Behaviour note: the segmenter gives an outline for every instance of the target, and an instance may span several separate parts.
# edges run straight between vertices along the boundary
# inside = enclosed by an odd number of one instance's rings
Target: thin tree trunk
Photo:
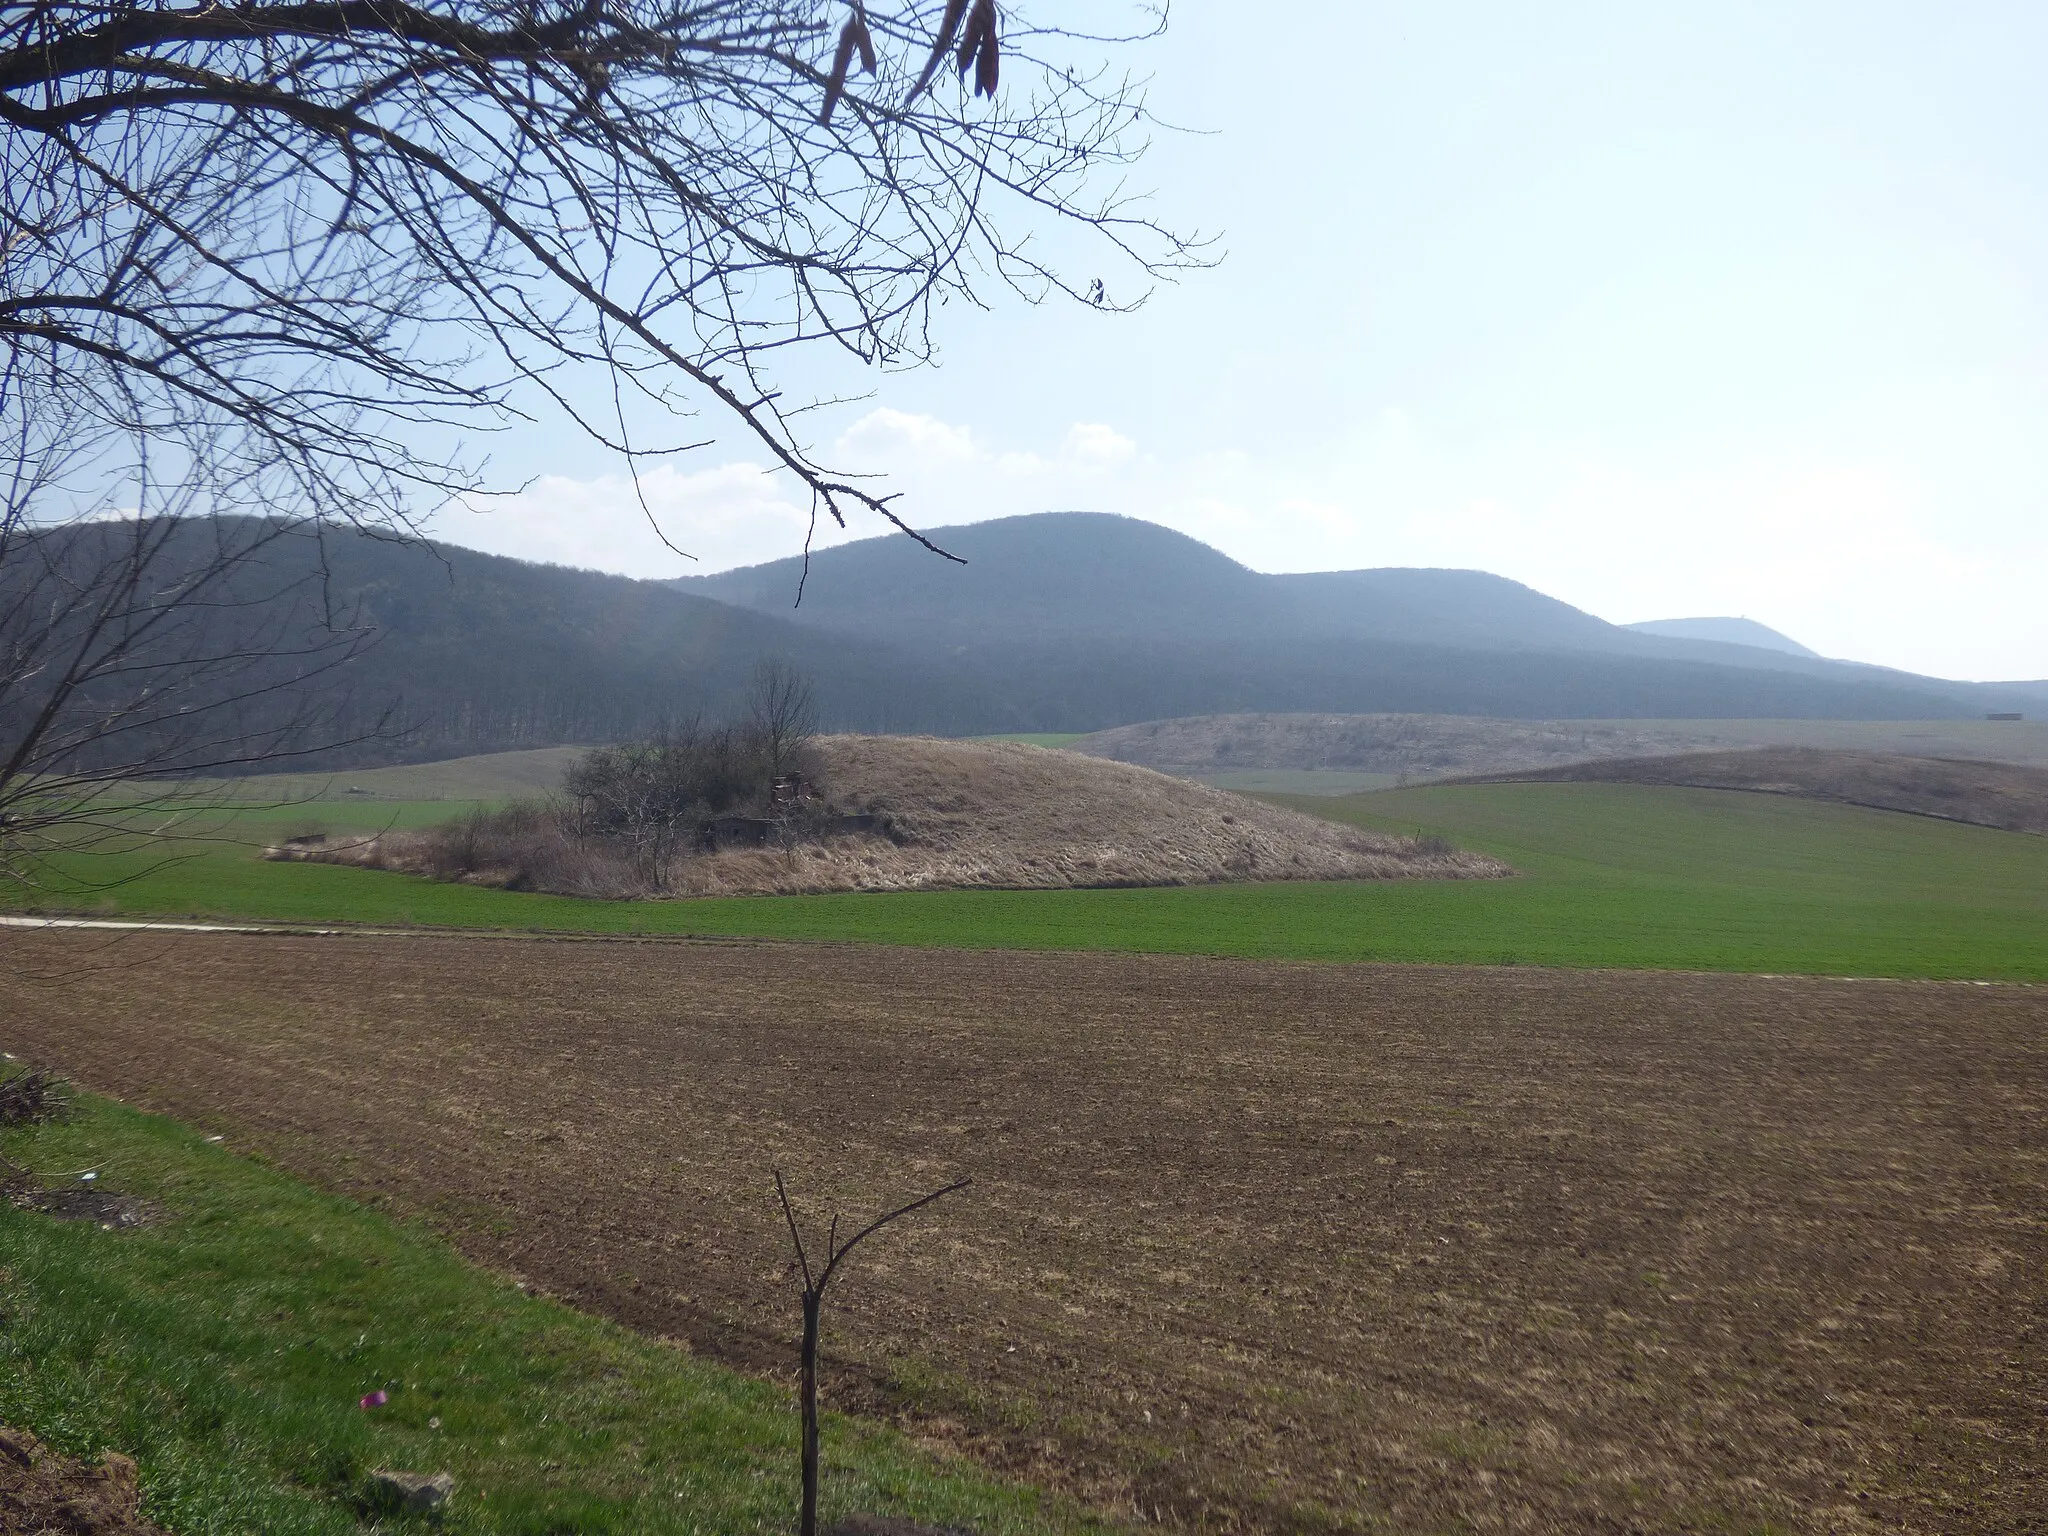
[[[800,1371],[800,1395],[802,1422],[802,1488],[799,1536],[816,1536],[817,1502],[819,1471],[819,1430],[817,1392],[817,1357],[822,1294],[807,1294],[804,1299],[804,1325]]]
[[[877,1217],[842,1247],[837,1239],[838,1215],[834,1216],[829,1227],[823,1269],[813,1272],[780,1169],[773,1170],[778,1196],[790,1233],[804,1283],[802,1298],[804,1323],[800,1360],[800,1402],[802,1422],[802,1484],[799,1536],[816,1536],[818,1483],[819,1479],[818,1350],[823,1296],[835,1271],[857,1245],[884,1226],[972,1183],[963,1178]]]

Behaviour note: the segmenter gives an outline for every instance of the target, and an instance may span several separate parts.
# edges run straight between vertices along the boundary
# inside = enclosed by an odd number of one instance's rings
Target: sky
[[[851,379],[861,398],[809,419],[808,438],[826,464],[882,476],[920,527],[1074,508],[1130,514],[1182,530],[1262,572],[1442,565],[1492,570],[1614,621],[1739,614],[1773,626],[1825,654],[1962,679],[2048,678],[2048,93],[2039,89],[2048,6],[1978,3],[1485,4],[1298,1],[1283,9],[1175,0],[1166,35],[1133,55],[1167,124],[1138,173],[1166,223],[1216,236],[1220,264],[1161,287],[1131,316],[1011,301],[941,315],[939,367]],[[796,553],[807,518],[737,434],[632,480],[568,428],[543,427],[498,450],[492,470],[523,493],[441,515],[435,531],[453,543],[638,576],[703,573]],[[850,380],[820,371],[790,385],[839,392]]]

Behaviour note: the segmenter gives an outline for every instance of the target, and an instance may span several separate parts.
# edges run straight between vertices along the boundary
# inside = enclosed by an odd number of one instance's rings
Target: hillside
[[[1095,513],[1049,513],[932,530],[934,540],[967,563],[941,561],[900,537],[864,540],[796,558],[675,582],[676,589],[853,638],[937,651],[991,679],[1040,723],[1013,729],[1085,729],[1128,698],[1121,720],[1246,709],[1447,712],[1508,716],[1933,718],[2028,706],[2033,686],[1955,683],[1816,657],[1795,643],[1759,644],[1760,625],[1719,636],[1614,625],[1513,581],[1476,570],[1396,569],[1260,575],[1186,535],[1133,519]]]
[[[1082,735],[1066,741],[1067,749],[1193,777],[1229,779],[1236,788],[1245,774],[1269,770],[1331,777],[1357,773],[1420,779],[1518,774],[1537,769],[1574,767],[1595,760],[1657,757],[1716,748],[1799,747],[1835,752],[1933,757],[2048,767],[2048,725],[2038,722],[1941,721],[1492,719],[1458,715],[1387,714],[1245,713],[1157,720]]]
[[[302,839],[274,850],[278,857],[456,877],[479,884],[603,897],[683,896],[959,889],[1044,889],[1190,885],[1253,881],[1495,877],[1510,872],[1495,860],[1403,837],[1352,828],[1134,767],[1019,744],[837,735],[817,742],[817,776],[831,809],[872,815],[878,828],[780,848],[728,848],[676,857],[653,884],[638,863],[584,843],[570,847],[544,816],[524,815],[496,823],[459,823],[361,838]]]
[[[1934,817],[2016,832],[2048,833],[2048,771],[2008,764],[1797,748],[1767,748],[1599,761],[1450,782],[1600,782],[1724,789],[1792,796]]]
[[[1776,630],[1750,619],[1735,617],[1701,617],[1695,618],[1642,621],[1623,626],[1636,633],[1685,640],[1697,640],[1746,646],[1817,660],[1822,659],[1818,653]]]
[[[880,639],[979,644],[990,640],[1129,639],[1243,643],[1284,637],[1383,641],[1464,648],[1549,648],[1697,657],[1698,651],[1647,640],[1516,582],[1477,570],[1387,569],[1264,575],[1181,533],[1130,517],[1062,511],[935,529],[930,537],[965,564],[936,560],[909,540],[877,537],[812,554],[807,575],[800,557],[674,582],[677,589],[824,628]],[[803,604],[791,610],[801,579]]]
[[[341,533],[280,539],[221,609],[223,628],[244,628],[253,647],[314,650],[330,622],[371,642],[317,695],[332,702],[330,741],[373,738],[300,763],[321,771],[619,739],[695,716],[728,714],[762,658],[786,658],[812,679],[829,729],[948,735],[1101,730],[1137,721],[1245,713],[1460,715],[1522,720],[1720,719],[1969,720],[1991,709],[2040,713],[2048,685],[1963,685],[1733,645],[1634,633],[1484,572],[1392,570],[1264,577],[1179,534],[1126,518],[1051,513],[939,531],[973,563],[955,566],[901,538],[860,542],[819,553],[802,608],[793,610],[797,569],[786,561],[679,584],[643,581]],[[264,706],[296,706],[310,691],[282,654]],[[1493,764],[1459,759],[1447,767],[1477,772]],[[104,524],[58,537],[104,538]]]
[[[1418,777],[1498,772],[1580,762],[1595,756],[1634,756],[1714,744],[1717,738],[1704,730],[1672,737],[1632,725],[1582,721],[1524,721],[1418,714],[1246,713],[1152,721],[1084,735],[1067,744],[1070,751],[1148,766],[1164,772],[1197,777],[1256,770],[1344,771]]]
[[[218,600],[221,650],[245,647],[276,656],[252,705],[256,715],[317,698],[331,714],[324,741],[371,737],[346,750],[298,760],[318,770],[618,739],[696,715],[730,714],[763,657],[785,657],[813,680],[830,723],[868,728],[943,729],[976,723],[977,693],[941,667],[885,644],[854,641],[644,581],[330,529],[280,535],[236,572]],[[317,652],[322,638],[338,632],[362,637],[363,647],[341,669],[309,686],[292,653]],[[181,540],[173,540],[157,578],[168,584],[180,568],[207,560],[216,540],[197,519]],[[51,537],[84,540],[106,538],[110,525],[86,524]],[[9,568],[0,568],[0,603],[7,597]],[[8,745],[8,721],[0,718],[0,757]]]

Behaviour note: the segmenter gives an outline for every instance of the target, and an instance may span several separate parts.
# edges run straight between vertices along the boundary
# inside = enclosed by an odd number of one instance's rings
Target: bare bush
[[[0,1126],[35,1124],[63,1118],[71,1109],[72,1095],[68,1084],[49,1070],[32,1066],[0,1080]]]
[[[747,726],[766,758],[770,775],[779,778],[798,767],[817,732],[818,714],[814,692],[807,679],[787,662],[770,658],[756,668],[747,705]]]

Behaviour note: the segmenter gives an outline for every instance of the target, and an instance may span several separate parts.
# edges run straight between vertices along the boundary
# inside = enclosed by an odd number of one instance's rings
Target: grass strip
[[[1536,784],[1417,787],[1344,797],[1271,797],[1310,813],[1392,832],[1432,832],[1502,858],[1520,872],[1514,880],[1240,884],[1151,889],[923,892],[605,902],[441,883],[378,871],[260,860],[261,842],[303,823],[409,825],[450,812],[445,805],[328,806],[236,815],[182,848],[192,857],[148,868],[148,851],[101,863],[98,873],[137,877],[106,889],[102,910],[118,914],[607,933],[834,940],[949,947],[1127,951],[1324,960],[1577,966],[2027,981],[2048,981],[2048,838],[1781,796],[1630,784]]]
[[[59,1450],[90,1459],[111,1448],[139,1462],[146,1514],[180,1536],[257,1532],[272,1536],[425,1527],[420,1519],[370,1516],[365,1481],[373,1468],[452,1472],[460,1485],[438,1528],[461,1534],[786,1532],[796,1523],[798,1424],[790,1394],[521,1290],[464,1262],[436,1238],[304,1185],[170,1121],[83,1094],[69,1120],[0,1136],[7,1155],[47,1174],[97,1168],[102,1184],[155,1203],[159,1221],[120,1232],[0,1206],[0,1422],[31,1430]],[[1090,1527],[1085,1518],[1045,1496],[930,1457],[887,1428],[829,1417],[824,1435],[827,1515],[869,1510],[1017,1535]],[[764,1290],[763,1305],[793,1311],[793,1297]],[[365,1411],[358,1399],[380,1389],[389,1402]]]

